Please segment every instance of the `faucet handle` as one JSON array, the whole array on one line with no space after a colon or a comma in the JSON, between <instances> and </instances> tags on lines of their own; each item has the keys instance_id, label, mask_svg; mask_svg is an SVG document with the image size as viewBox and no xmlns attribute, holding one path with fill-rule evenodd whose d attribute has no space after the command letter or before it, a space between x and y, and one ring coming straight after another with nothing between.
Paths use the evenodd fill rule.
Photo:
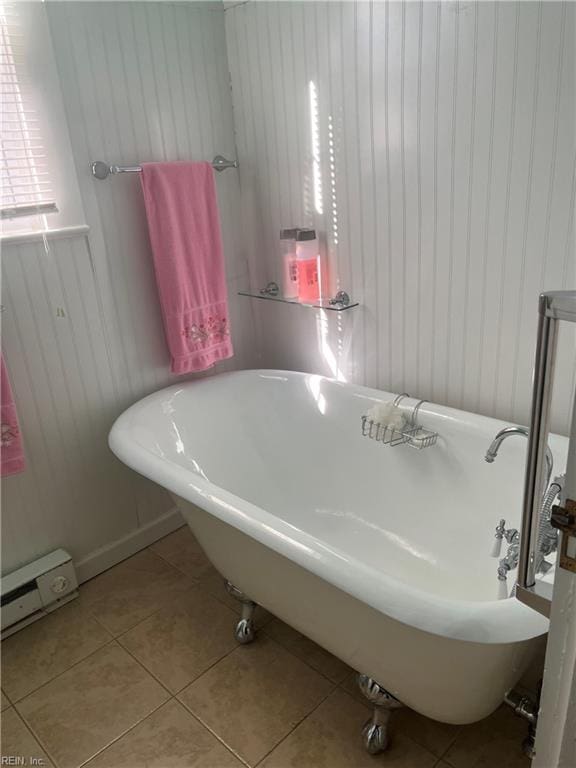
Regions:
<instances>
[{"instance_id":1,"label":"faucet handle","mask_svg":"<svg viewBox=\"0 0 576 768\"><path fill-rule=\"evenodd\" d=\"M506 533L506 529L505 525L506 523L505 519L501 519L498 525L495 530L495 534L493 544L491 551L490 556L496 558L500 556L502 544L502 541Z\"/></svg>"},{"instance_id":2,"label":"faucet handle","mask_svg":"<svg viewBox=\"0 0 576 768\"><path fill-rule=\"evenodd\" d=\"M509 564L502 560L497 571L498 586L497 591L497 600L507 599L509 596L508 573L510 570Z\"/></svg>"},{"instance_id":3,"label":"faucet handle","mask_svg":"<svg viewBox=\"0 0 576 768\"><path fill-rule=\"evenodd\" d=\"M508 544L515 544L519 542L519 531L514 528L504 530L504 537Z\"/></svg>"}]
</instances>

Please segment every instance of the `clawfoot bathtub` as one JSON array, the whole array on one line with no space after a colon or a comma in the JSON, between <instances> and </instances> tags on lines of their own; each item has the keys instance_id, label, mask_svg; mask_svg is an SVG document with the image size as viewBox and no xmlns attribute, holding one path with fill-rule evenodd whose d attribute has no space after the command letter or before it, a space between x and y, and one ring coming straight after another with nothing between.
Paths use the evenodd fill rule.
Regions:
<instances>
[{"instance_id":1,"label":"clawfoot bathtub","mask_svg":"<svg viewBox=\"0 0 576 768\"><path fill-rule=\"evenodd\" d=\"M490 714L521 676L548 621L513 598L498 600L497 561L490 557L495 527L500 518L519 528L526 442L512 439L503 444L497 464L484 463L485 450L503 422L426 403L417 414L422 425L440 434L436 445L417 452L406 445L386 446L361 436L361 416L377 402L392 400L394 395L302 373L263 370L231 373L166 388L133 405L117 420L110 434L110 447L129 466L169 490L208 557L244 602L244 639L251 639L251 600L256 602L361 672L362 691L387 710L401 702L431 718L450 723L470 723ZM552 436L551 444L558 466L565 461L566 439ZM417 402L404 399L401 406L409 409Z\"/></svg>"}]
</instances>

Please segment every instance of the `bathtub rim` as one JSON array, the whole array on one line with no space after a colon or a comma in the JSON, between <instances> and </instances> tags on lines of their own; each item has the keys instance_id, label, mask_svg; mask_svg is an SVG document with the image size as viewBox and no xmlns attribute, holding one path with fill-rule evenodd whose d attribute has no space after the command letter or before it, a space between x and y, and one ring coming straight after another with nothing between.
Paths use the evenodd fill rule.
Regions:
<instances>
[{"instance_id":1,"label":"bathtub rim","mask_svg":"<svg viewBox=\"0 0 576 768\"><path fill-rule=\"evenodd\" d=\"M351 557L260 507L207 480L199 474L178 465L159 455L130 437L130 428L146 406L178 391L207 383L206 378L178 383L157 391L133 404L118 417L109 433L109 445L114 454L129 467L173 493L193 503L357 599L366 603L376 610L403 623L436 635L469 642L494 644L525 641L548 632L548 620L521 603L514 596L505 600L471 601L444 598L405 584L388 574ZM254 375L293 377L312 376L306 373L268 369L254 369L218 374L217 378ZM379 398L388 393L353 384L347 384L325 377L319 377L329 382L354 390L363 396ZM445 416L467 413L435 404L427 404L427 410L437 415Z\"/></svg>"}]
</instances>

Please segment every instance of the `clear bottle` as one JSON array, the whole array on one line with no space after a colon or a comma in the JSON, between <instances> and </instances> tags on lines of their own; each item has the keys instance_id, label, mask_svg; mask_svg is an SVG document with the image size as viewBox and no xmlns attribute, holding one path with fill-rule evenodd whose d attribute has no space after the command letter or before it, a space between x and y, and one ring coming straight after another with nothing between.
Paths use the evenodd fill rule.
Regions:
<instances>
[{"instance_id":1,"label":"clear bottle","mask_svg":"<svg viewBox=\"0 0 576 768\"><path fill-rule=\"evenodd\" d=\"M296 237L298 232L298 228L288 228L280 230L280 245L282 264L282 289L284 298L291 299L298 299L298 273L296 259Z\"/></svg>"},{"instance_id":2,"label":"clear bottle","mask_svg":"<svg viewBox=\"0 0 576 768\"><path fill-rule=\"evenodd\" d=\"M319 273L320 267L319 244L314 229L302 229L297 232L296 239L296 253L298 280L298 297L301 302L315 302L319 300L320 296Z\"/></svg>"}]
</instances>

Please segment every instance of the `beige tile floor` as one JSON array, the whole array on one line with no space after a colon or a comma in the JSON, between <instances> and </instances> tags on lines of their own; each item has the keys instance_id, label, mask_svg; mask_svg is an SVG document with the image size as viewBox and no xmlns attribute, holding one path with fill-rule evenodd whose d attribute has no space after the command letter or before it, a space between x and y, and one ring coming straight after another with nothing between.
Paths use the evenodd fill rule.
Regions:
<instances>
[{"instance_id":1,"label":"beige tile floor","mask_svg":"<svg viewBox=\"0 0 576 768\"><path fill-rule=\"evenodd\" d=\"M210 565L187 528L183 528L82 586L80 598L2 642L2 754L42 759L43 765L59 768L227 768L256 765L273 768L529 768L520 748L526 726L504 707L484 721L464 728L437 723L405 708L396 714L391 749L381 756L370 757L362 750L359 734L369 710L356 689L351 668L263 610L258 617L259 634L255 644L239 647L232 636L238 605L224 591L221 579Z\"/></svg>"}]
</instances>

